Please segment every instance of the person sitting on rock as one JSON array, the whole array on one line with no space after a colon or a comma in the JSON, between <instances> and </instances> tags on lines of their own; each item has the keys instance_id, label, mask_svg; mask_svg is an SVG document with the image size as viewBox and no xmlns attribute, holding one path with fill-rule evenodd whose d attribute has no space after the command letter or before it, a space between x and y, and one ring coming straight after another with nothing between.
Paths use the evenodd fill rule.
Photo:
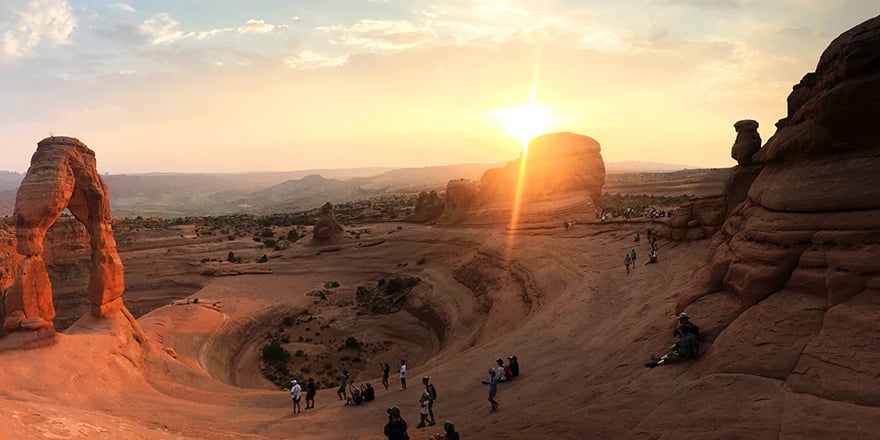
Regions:
<instances>
[{"instance_id":1,"label":"person sitting on rock","mask_svg":"<svg viewBox=\"0 0 880 440\"><path fill-rule=\"evenodd\" d=\"M700 338L699 329L697 325L693 323L689 320L689 316L685 312L681 312L681 313L677 315L678 323L678 327L674 330L673 335L675 337L683 337L684 335L689 333L695 335L698 340Z\"/></svg>"},{"instance_id":2,"label":"person sitting on rock","mask_svg":"<svg viewBox=\"0 0 880 440\"><path fill-rule=\"evenodd\" d=\"M444 433L438 433L429 438L431 440L460 440L460 434L455 430L455 426L453 422L448 420L444 422Z\"/></svg>"},{"instance_id":3,"label":"person sitting on rock","mask_svg":"<svg viewBox=\"0 0 880 440\"><path fill-rule=\"evenodd\" d=\"M509 357L508 358L508 366L511 372L511 377L517 377L519 374L519 366L517 356L511 356Z\"/></svg>"},{"instance_id":4,"label":"person sitting on rock","mask_svg":"<svg viewBox=\"0 0 880 440\"><path fill-rule=\"evenodd\" d=\"M353 406L360 405L363 400L361 392L359 388L352 383L351 388L351 396L349 400L348 398L347 405Z\"/></svg>"},{"instance_id":5,"label":"person sitting on rock","mask_svg":"<svg viewBox=\"0 0 880 440\"><path fill-rule=\"evenodd\" d=\"M644 265L653 264L657 264L657 252L655 248L649 255L649 261Z\"/></svg>"},{"instance_id":6,"label":"person sitting on rock","mask_svg":"<svg viewBox=\"0 0 880 440\"><path fill-rule=\"evenodd\" d=\"M510 369L504 365L504 360L499 358L495 361L498 364L497 373L498 374L497 379L498 382L504 382L508 381L510 377L508 373Z\"/></svg>"},{"instance_id":7,"label":"person sitting on rock","mask_svg":"<svg viewBox=\"0 0 880 440\"><path fill-rule=\"evenodd\" d=\"M686 313L682 313L678 315L679 323L678 329L674 330L674 335L679 337L669 353L659 358L652 356L650 360L644 366L651 368L661 365L693 359L699 356L699 330L697 326L690 322Z\"/></svg>"},{"instance_id":8,"label":"person sitting on rock","mask_svg":"<svg viewBox=\"0 0 880 440\"><path fill-rule=\"evenodd\" d=\"M634 242L640 242L640 236L639 232L636 232L635 239L634 237Z\"/></svg>"},{"instance_id":9,"label":"person sitting on rock","mask_svg":"<svg viewBox=\"0 0 880 440\"><path fill-rule=\"evenodd\" d=\"M361 389L361 396L363 401L366 402L373 401L375 398L375 391L370 383L365 383L367 384L362 384Z\"/></svg>"}]
</instances>

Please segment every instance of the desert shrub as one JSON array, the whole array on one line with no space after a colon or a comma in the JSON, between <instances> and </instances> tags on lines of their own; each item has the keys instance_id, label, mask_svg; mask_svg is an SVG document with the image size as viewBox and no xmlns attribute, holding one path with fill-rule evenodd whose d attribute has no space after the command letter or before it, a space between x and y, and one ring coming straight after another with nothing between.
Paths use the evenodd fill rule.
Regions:
<instances>
[{"instance_id":1,"label":"desert shrub","mask_svg":"<svg viewBox=\"0 0 880 440\"><path fill-rule=\"evenodd\" d=\"M268 228L261 231L260 236L266 238L274 238L274 233L270 228L269 230Z\"/></svg>"},{"instance_id":2,"label":"desert shrub","mask_svg":"<svg viewBox=\"0 0 880 440\"><path fill-rule=\"evenodd\" d=\"M287 327L292 327L295 323L295 318L291 316L287 316L283 318L282 324Z\"/></svg>"},{"instance_id":3,"label":"desert shrub","mask_svg":"<svg viewBox=\"0 0 880 440\"><path fill-rule=\"evenodd\" d=\"M270 362L283 363L288 361L291 355L281 344L279 340L273 340L263 346L261 351L262 353L261 357L264 362Z\"/></svg>"},{"instance_id":4,"label":"desert shrub","mask_svg":"<svg viewBox=\"0 0 880 440\"><path fill-rule=\"evenodd\" d=\"M276 247L277 243L277 241L273 239L269 238L264 240L263 243L266 248L272 248Z\"/></svg>"},{"instance_id":5,"label":"desert shrub","mask_svg":"<svg viewBox=\"0 0 880 440\"><path fill-rule=\"evenodd\" d=\"M358 349L361 347L361 343L354 337L349 337L345 340L344 344L345 348L354 349Z\"/></svg>"},{"instance_id":6,"label":"desert shrub","mask_svg":"<svg viewBox=\"0 0 880 440\"><path fill-rule=\"evenodd\" d=\"M296 350L296 353L295 351L294 356L298 357L302 357L306 354L305 353L304 351L300 349L301 350Z\"/></svg>"},{"instance_id":7,"label":"desert shrub","mask_svg":"<svg viewBox=\"0 0 880 440\"><path fill-rule=\"evenodd\" d=\"M295 230L297 229L292 229L288 232L287 236L287 240L291 242L295 242L296 241L300 238L299 233Z\"/></svg>"},{"instance_id":8,"label":"desert shrub","mask_svg":"<svg viewBox=\"0 0 880 440\"><path fill-rule=\"evenodd\" d=\"M421 259L417 260L417 265L422 265L426 263L426 259L424 258L419 258Z\"/></svg>"},{"instance_id":9,"label":"desert shrub","mask_svg":"<svg viewBox=\"0 0 880 440\"><path fill-rule=\"evenodd\" d=\"M264 263L268 261L268 258L265 254L259 258L256 262L259 263Z\"/></svg>"}]
</instances>

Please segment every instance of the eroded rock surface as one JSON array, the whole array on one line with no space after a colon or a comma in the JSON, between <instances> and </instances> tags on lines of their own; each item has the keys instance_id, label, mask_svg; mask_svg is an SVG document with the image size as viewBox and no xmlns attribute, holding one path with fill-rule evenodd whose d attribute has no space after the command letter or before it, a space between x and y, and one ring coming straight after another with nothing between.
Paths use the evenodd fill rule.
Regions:
<instances>
[{"instance_id":1,"label":"eroded rock surface","mask_svg":"<svg viewBox=\"0 0 880 440\"><path fill-rule=\"evenodd\" d=\"M880 108L880 16L855 27L834 40L821 57L815 73L807 74L788 97L789 115L777 124L777 133L752 158L764 166L748 189L746 200L736 206L712 242L709 264L697 272L679 301L678 309L699 310L719 331L710 360L716 372L752 374L784 380L791 391L865 406L880 406L880 379L875 370L880 361L880 204L880 125L876 124Z\"/></svg>"},{"instance_id":2,"label":"eroded rock surface","mask_svg":"<svg viewBox=\"0 0 880 440\"><path fill-rule=\"evenodd\" d=\"M605 180L605 166L601 154L600 144L592 137L566 132L548 134L537 137L529 143L524 178L522 182L522 194L525 201L539 199L551 195L575 191L585 191L589 193L593 203L599 203ZM487 170L481 178L481 198L485 201L513 200L519 180L523 155L515 161L509 162L505 167Z\"/></svg>"},{"instance_id":3,"label":"eroded rock surface","mask_svg":"<svg viewBox=\"0 0 880 440\"><path fill-rule=\"evenodd\" d=\"M330 242L336 239L342 235L345 229L336 220L334 207L332 203L328 202L322 206L319 216L313 230L313 241L318 242Z\"/></svg>"},{"instance_id":4,"label":"eroded rock surface","mask_svg":"<svg viewBox=\"0 0 880 440\"><path fill-rule=\"evenodd\" d=\"M416 205L412 214L405 219L406 221L419 223L432 222L440 218L444 212L445 206L444 200L440 197L436 191L424 191L419 194Z\"/></svg>"},{"instance_id":5,"label":"eroded rock surface","mask_svg":"<svg viewBox=\"0 0 880 440\"><path fill-rule=\"evenodd\" d=\"M457 180L452 180L448 183L446 193L446 201L441 221L447 223L457 223L462 221L467 217L468 211L479 205L480 188L477 184L466 179L459 179Z\"/></svg>"},{"instance_id":6,"label":"eroded rock surface","mask_svg":"<svg viewBox=\"0 0 880 440\"><path fill-rule=\"evenodd\" d=\"M95 153L77 139L65 137L50 137L40 142L31 162L31 166L18 191L13 218L16 237L16 251L22 260L17 269L15 280L6 295L4 329L8 331L25 330L52 330L55 311L52 302L52 288L45 262L44 243L48 231L64 209L68 209L75 218L84 225L89 237L89 246L91 253L91 272L87 295L92 307L92 315L100 317L123 308L121 297L124 291L123 266L117 252L112 230L108 191L96 168Z\"/></svg>"},{"instance_id":7,"label":"eroded rock surface","mask_svg":"<svg viewBox=\"0 0 880 440\"><path fill-rule=\"evenodd\" d=\"M740 166L750 166L753 162L752 156L760 150L761 146L761 138L757 130L759 126L758 122L753 120L742 120L735 123L734 128L738 134L732 147L731 157L736 160Z\"/></svg>"}]
</instances>

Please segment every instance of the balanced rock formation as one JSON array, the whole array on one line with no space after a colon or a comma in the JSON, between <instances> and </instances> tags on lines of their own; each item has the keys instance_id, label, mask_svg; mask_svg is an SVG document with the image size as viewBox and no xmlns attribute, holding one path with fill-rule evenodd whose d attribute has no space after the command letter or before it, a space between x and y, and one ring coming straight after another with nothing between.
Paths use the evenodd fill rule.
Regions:
<instances>
[{"instance_id":1,"label":"balanced rock formation","mask_svg":"<svg viewBox=\"0 0 880 440\"><path fill-rule=\"evenodd\" d=\"M321 243L332 242L342 235L344 231L343 227L336 220L334 207L332 203L326 202L322 207L313 230L313 241Z\"/></svg>"},{"instance_id":2,"label":"balanced rock formation","mask_svg":"<svg viewBox=\"0 0 880 440\"><path fill-rule=\"evenodd\" d=\"M477 184L466 179L456 179L447 183L446 198L443 214L440 221L444 223L458 223L465 220L469 211L479 205L480 193L480 188Z\"/></svg>"},{"instance_id":3,"label":"balanced rock formation","mask_svg":"<svg viewBox=\"0 0 880 440\"><path fill-rule=\"evenodd\" d=\"M440 218L443 214L445 207L444 200L434 191L428 192L424 191L419 193L416 205L412 214L406 217L404 221L419 223L433 222Z\"/></svg>"},{"instance_id":4,"label":"balanced rock formation","mask_svg":"<svg viewBox=\"0 0 880 440\"><path fill-rule=\"evenodd\" d=\"M55 313L52 301L52 289L44 258L44 241L47 232L65 208L84 225L88 233L91 252L91 272L87 295L92 305L92 313L96 318L124 308L121 297L124 291L123 266L119 257L112 231L108 191L96 168L95 153L77 139L65 137L51 137L40 141L28 171L18 190L13 218L16 231L16 251L23 259L17 270L15 282L6 294L4 327L5 331L28 330L52 330Z\"/></svg>"},{"instance_id":5,"label":"balanced rock formation","mask_svg":"<svg viewBox=\"0 0 880 440\"><path fill-rule=\"evenodd\" d=\"M742 202L736 207L712 242L709 264L697 271L676 306L704 319L709 334L718 334L705 362L713 372L751 374L783 380L788 391L865 406L880 407L880 379L875 370L880 361L880 187L880 124L880 17L875 17L836 38L821 56L815 73L806 75L789 97L789 115L777 124L778 131L752 159L764 165Z\"/></svg>"},{"instance_id":6,"label":"balanced rock formation","mask_svg":"<svg viewBox=\"0 0 880 440\"><path fill-rule=\"evenodd\" d=\"M481 199L487 201L512 200L518 186L522 162L525 156L524 178L521 183L523 200L534 200L561 193L576 191L585 191L589 193L593 203L599 204L605 180L605 168L600 145L596 140L587 136L564 132L543 135L535 138L529 143L527 153L522 154L516 161L510 162L504 167L487 170L481 178Z\"/></svg>"},{"instance_id":7,"label":"balanced rock formation","mask_svg":"<svg viewBox=\"0 0 880 440\"><path fill-rule=\"evenodd\" d=\"M752 156L760 150L761 146L761 138L757 130L759 126L758 122L753 120L742 120L735 123L734 127L737 133L736 139L732 147L731 153L731 157L736 160L740 166L747 166L752 164Z\"/></svg>"}]
</instances>

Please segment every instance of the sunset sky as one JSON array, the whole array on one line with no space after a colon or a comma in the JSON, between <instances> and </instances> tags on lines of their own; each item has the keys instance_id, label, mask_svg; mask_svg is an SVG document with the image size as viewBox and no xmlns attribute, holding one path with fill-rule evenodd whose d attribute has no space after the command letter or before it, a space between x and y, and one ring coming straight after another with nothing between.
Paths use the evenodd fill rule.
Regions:
<instances>
[{"instance_id":1,"label":"sunset sky","mask_svg":"<svg viewBox=\"0 0 880 440\"><path fill-rule=\"evenodd\" d=\"M169 171L235 172L376 166L421 166L473 162L497 162L515 159L521 146L510 131L508 117L529 101L536 78L535 98L551 119L550 131L571 131L592 136L602 144L605 161L637 160L729 167L735 120L757 118L765 141L773 133L773 122L784 116L786 96L806 71L812 71L822 50L841 32L879 13L876 0L617 0L454 0L450 1L354 0L1 0L0 17L0 170L24 171L37 141L51 134L77 136L96 151L102 173Z\"/></svg>"}]
</instances>

